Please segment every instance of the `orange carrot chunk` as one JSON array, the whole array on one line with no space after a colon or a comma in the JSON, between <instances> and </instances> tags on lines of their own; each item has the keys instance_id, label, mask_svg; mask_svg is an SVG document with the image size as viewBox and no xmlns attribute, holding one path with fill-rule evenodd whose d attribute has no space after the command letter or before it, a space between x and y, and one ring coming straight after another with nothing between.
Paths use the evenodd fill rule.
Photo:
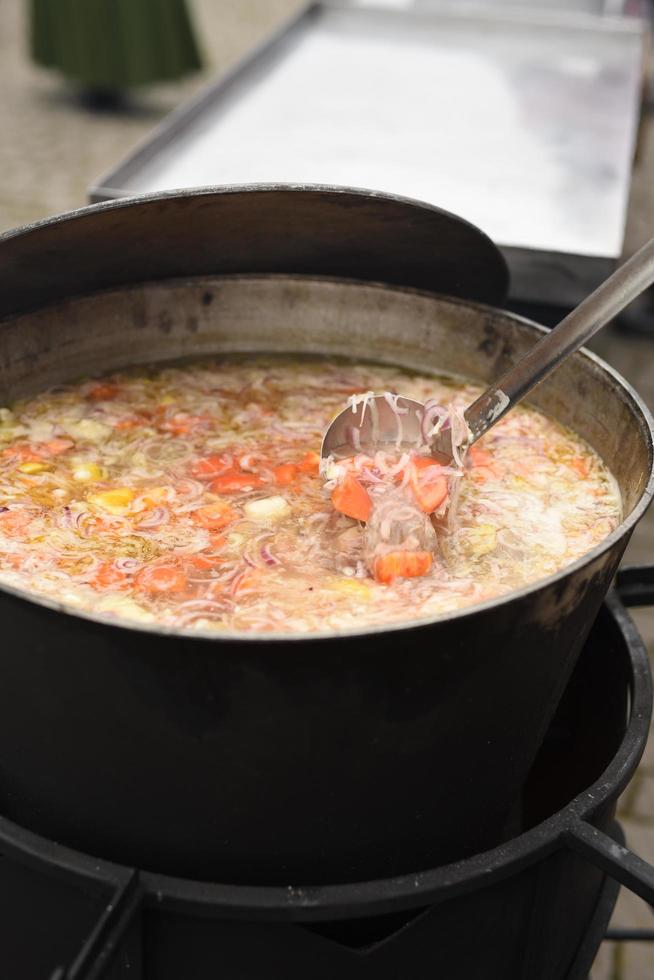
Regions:
<instances>
[{"instance_id":1,"label":"orange carrot chunk","mask_svg":"<svg viewBox=\"0 0 654 980\"><path fill-rule=\"evenodd\" d=\"M110 400L116 397L119 391L119 386L113 383L105 382L107 383L97 383L86 393L86 398L92 401L97 401Z\"/></svg>"},{"instance_id":2,"label":"orange carrot chunk","mask_svg":"<svg viewBox=\"0 0 654 980\"><path fill-rule=\"evenodd\" d=\"M409 482L417 502L421 510L426 513L432 513L443 503L448 493L448 486L446 477L442 475L441 468L435 461L427 457L416 457L411 463Z\"/></svg>"},{"instance_id":3,"label":"orange carrot chunk","mask_svg":"<svg viewBox=\"0 0 654 980\"><path fill-rule=\"evenodd\" d=\"M275 484L278 486L289 486L295 479L299 468L294 464L282 464L273 468L273 472Z\"/></svg>"},{"instance_id":4,"label":"orange carrot chunk","mask_svg":"<svg viewBox=\"0 0 654 980\"><path fill-rule=\"evenodd\" d=\"M299 472L306 473L316 474L319 472L320 458L319 454L313 451L309 451L304 456L298 465Z\"/></svg>"},{"instance_id":5,"label":"orange carrot chunk","mask_svg":"<svg viewBox=\"0 0 654 980\"><path fill-rule=\"evenodd\" d=\"M135 417L125 417L113 423L115 429L122 431L125 431L133 429L144 423L146 419L139 419Z\"/></svg>"},{"instance_id":6,"label":"orange carrot chunk","mask_svg":"<svg viewBox=\"0 0 654 980\"><path fill-rule=\"evenodd\" d=\"M410 578L422 576L428 573L432 566L432 554L426 551L408 552L399 551L377 556L374 561L373 573L375 580L383 584L390 584L397 578Z\"/></svg>"},{"instance_id":7,"label":"orange carrot chunk","mask_svg":"<svg viewBox=\"0 0 654 980\"><path fill-rule=\"evenodd\" d=\"M32 446L25 444L16 444L5 449L1 452L3 457L15 457L25 461L37 461L41 458Z\"/></svg>"},{"instance_id":8,"label":"orange carrot chunk","mask_svg":"<svg viewBox=\"0 0 654 980\"><path fill-rule=\"evenodd\" d=\"M151 565L144 568L138 573L134 580L135 588L139 591L151 594L166 593L180 593L186 591L187 577L182 570L172 565Z\"/></svg>"},{"instance_id":9,"label":"orange carrot chunk","mask_svg":"<svg viewBox=\"0 0 654 980\"><path fill-rule=\"evenodd\" d=\"M63 438L55 438L50 441L38 444L36 451L45 456L49 455L54 456L60 455L72 448L74 444L71 440Z\"/></svg>"},{"instance_id":10,"label":"orange carrot chunk","mask_svg":"<svg viewBox=\"0 0 654 980\"><path fill-rule=\"evenodd\" d=\"M590 468L590 461L588 458L580 457L576 457L570 461L570 466L576 471L580 478L585 478L588 476Z\"/></svg>"},{"instance_id":11,"label":"orange carrot chunk","mask_svg":"<svg viewBox=\"0 0 654 980\"><path fill-rule=\"evenodd\" d=\"M127 574L119 569L111 562L102 562L98 567L90 584L94 587L99 589L103 589L115 586L125 588L129 584Z\"/></svg>"},{"instance_id":12,"label":"orange carrot chunk","mask_svg":"<svg viewBox=\"0 0 654 980\"><path fill-rule=\"evenodd\" d=\"M211 492L221 494L230 494L249 489L254 489L260 487L263 483L262 479L256 474L252 473L242 473L234 469L230 469L212 481L210 485Z\"/></svg>"},{"instance_id":13,"label":"orange carrot chunk","mask_svg":"<svg viewBox=\"0 0 654 980\"><path fill-rule=\"evenodd\" d=\"M366 490L356 477L348 473L332 492L331 499L334 508L345 515L357 520L365 522L369 520L371 509L371 503L370 498Z\"/></svg>"},{"instance_id":14,"label":"orange carrot chunk","mask_svg":"<svg viewBox=\"0 0 654 980\"><path fill-rule=\"evenodd\" d=\"M186 562L192 569L206 570L214 568L218 560L214 557L201 554L198 554L187 557Z\"/></svg>"},{"instance_id":15,"label":"orange carrot chunk","mask_svg":"<svg viewBox=\"0 0 654 980\"><path fill-rule=\"evenodd\" d=\"M489 451L478 445L472 445L468 451L472 466L493 466L493 457Z\"/></svg>"},{"instance_id":16,"label":"orange carrot chunk","mask_svg":"<svg viewBox=\"0 0 654 980\"><path fill-rule=\"evenodd\" d=\"M238 512L230 507L225 503L217 503L202 507L194 511L190 516L193 522L211 531L217 531L221 529L236 520L240 516Z\"/></svg>"},{"instance_id":17,"label":"orange carrot chunk","mask_svg":"<svg viewBox=\"0 0 654 980\"><path fill-rule=\"evenodd\" d=\"M223 456L214 454L202 458L196 459L191 466L191 474L197 479L214 478L227 472L233 469L231 465Z\"/></svg>"},{"instance_id":18,"label":"orange carrot chunk","mask_svg":"<svg viewBox=\"0 0 654 980\"><path fill-rule=\"evenodd\" d=\"M33 515L23 510L6 510L0 513L0 533L8 537L21 537L23 533L31 522Z\"/></svg>"}]
</instances>

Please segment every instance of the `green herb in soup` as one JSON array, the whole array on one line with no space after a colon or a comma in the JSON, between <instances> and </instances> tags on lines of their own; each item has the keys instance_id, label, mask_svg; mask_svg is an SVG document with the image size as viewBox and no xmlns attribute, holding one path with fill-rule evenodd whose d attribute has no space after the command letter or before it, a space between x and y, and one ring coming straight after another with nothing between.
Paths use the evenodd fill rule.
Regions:
<instances>
[{"instance_id":1,"label":"green herb in soup","mask_svg":"<svg viewBox=\"0 0 654 980\"><path fill-rule=\"evenodd\" d=\"M182 629L260 633L335 631L431 617L500 596L557 571L592 548L619 524L621 504L615 482L601 460L580 438L534 410L518 407L467 453L461 468L444 473L415 455L358 457L336 471L319 473L319 450L324 429L349 396L368 391L397 392L424 402L431 398L458 412L477 396L479 388L375 365L244 356L148 371L133 371L55 389L0 412L0 580L86 611ZM414 510L404 523L390 493L382 507L380 486L388 495L390 482L408 494ZM415 547L393 547L393 520Z\"/></svg>"}]
</instances>

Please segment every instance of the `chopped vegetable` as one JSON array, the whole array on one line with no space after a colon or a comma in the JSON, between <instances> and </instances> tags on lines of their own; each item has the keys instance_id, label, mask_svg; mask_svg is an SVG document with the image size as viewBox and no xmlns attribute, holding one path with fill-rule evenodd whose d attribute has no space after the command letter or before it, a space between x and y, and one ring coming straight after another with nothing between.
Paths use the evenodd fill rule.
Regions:
<instances>
[{"instance_id":1,"label":"chopped vegetable","mask_svg":"<svg viewBox=\"0 0 654 980\"><path fill-rule=\"evenodd\" d=\"M471 527L467 533L467 541L469 542L472 553L478 557L482 557L488 554L494 550L497 544L497 530L492 524L485 523Z\"/></svg>"},{"instance_id":2,"label":"chopped vegetable","mask_svg":"<svg viewBox=\"0 0 654 980\"><path fill-rule=\"evenodd\" d=\"M422 511L429 514L438 509L445 500L448 494L448 480L443 474L443 468L434 461L426 457L415 457L410 464L410 485L417 501Z\"/></svg>"},{"instance_id":3,"label":"chopped vegetable","mask_svg":"<svg viewBox=\"0 0 654 980\"><path fill-rule=\"evenodd\" d=\"M103 510L115 515L122 515L127 513L135 495L134 491L127 487L121 487L112 490L90 495L87 499L90 504Z\"/></svg>"},{"instance_id":4,"label":"chopped vegetable","mask_svg":"<svg viewBox=\"0 0 654 980\"><path fill-rule=\"evenodd\" d=\"M102 479L106 476L106 471L96 463L89 462L77 464L73 470L72 474L73 478L76 482L96 482Z\"/></svg>"},{"instance_id":5,"label":"chopped vegetable","mask_svg":"<svg viewBox=\"0 0 654 980\"><path fill-rule=\"evenodd\" d=\"M364 522L369 520L371 508L371 502L368 493L359 480L355 477L348 473L332 492L331 499L334 508L349 517Z\"/></svg>"},{"instance_id":6,"label":"chopped vegetable","mask_svg":"<svg viewBox=\"0 0 654 980\"><path fill-rule=\"evenodd\" d=\"M101 401L110 400L116 397L120 390L117 384L99 382L94 384L86 393L87 399L91 401Z\"/></svg>"},{"instance_id":7,"label":"chopped vegetable","mask_svg":"<svg viewBox=\"0 0 654 980\"><path fill-rule=\"evenodd\" d=\"M320 465L320 457L318 453L314 451L309 451L302 458L298 465L298 469L303 473L318 474Z\"/></svg>"},{"instance_id":8,"label":"chopped vegetable","mask_svg":"<svg viewBox=\"0 0 654 980\"><path fill-rule=\"evenodd\" d=\"M576 457L570 461L570 465L578 474L579 478L584 479L588 476L590 469L590 460L586 457Z\"/></svg>"},{"instance_id":9,"label":"chopped vegetable","mask_svg":"<svg viewBox=\"0 0 654 980\"><path fill-rule=\"evenodd\" d=\"M129 579L128 575L125 571L120 569L112 562L102 562L97 568L93 577L91 583L95 588L102 589L113 587L125 588L129 587Z\"/></svg>"},{"instance_id":10,"label":"chopped vegetable","mask_svg":"<svg viewBox=\"0 0 654 980\"><path fill-rule=\"evenodd\" d=\"M341 593L347 596L351 596L366 600L370 599L372 595L372 591L370 586L367 582L356 579L343 577L335 580L329 583L328 588L333 591Z\"/></svg>"},{"instance_id":11,"label":"chopped vegetable","mask_svg":"<svg viewBox=\"0 0 654 980\"><path fill-rule=\"evenodd\" d=\"M17 509L18 510L4 510L0 515L0 534L10 537L19 537L25 531L32 521L33 515L26 511Z\"/></svg>"},{"instance_id":12,"label":"chopped vegetable","mask_svg":"<svg viewBox=\"0 0 654 980\"><path fill-rule=\"evenodd\" d=\"M191 517L193 522L205 528L215 531L219 530L234 522L240 516L238 512L225 503L220 502L202 507L192 512Z\"/></svg>"},{"instance_id":13,"label":"chopped vegetable","mask_svg":"<svg viewBox=\"0 0 654 980\"><path fill-rule=\"evenodd\" d=\"M259 522L274 522L282 519L291 513L291 507L284 497L280 496L273 496L247 502L244 506L244 511L247 517L251 520Z\"/></svg>"},{"instance_id":14,"label":"chopped vegetable","mask_svg":"<svg viewBox=\"0 0 654 980\"><path fill-rule=\"evenodd\" d=\"M153 594L164 593L182 593L186 591L187 585L187 576L181 569L173 565L164 564L160 565L150 565L140 571L135 577L134 584L137 591Z\"/></svg>"},{"instance_id":15,"label":"chopped vegetable","mask_svg":"<svg viewBox=\"0 0 654 980\"><path fill-rule=\"evenodd\" d=\"M35 475L52 470L52 465L42 462L32 461L28 461L18 465L18 470L29 475Z\"/></svg>"},{"instance_id":16,"label":"chopped vegetable","mask_svg":"<svg viewBox=\"0 0 654 980\"><path fill-rule=\"evenodd\" d=\"M491 466L493 463L493 457L489 452L478 444L474 444L470 446L468 453L473 466Z\"/></svg>"},{"instance_id":17,"label":"chopped vegetable","mask_svg":"<svg viewBox=\"0 0 654 980\"><path fill-rule=\"evenodd\" d=\"M433 560L431 552L422 551L414 552L398 551L376 556L374 563L374 576L377 581L383 584L392 584L396 578L412 578L426 575L431 569Z\"/></svg>"},{"instance_id":18,"label":"chopped vegetable","mask_svg":"<svg viewBox=\"0 0 654 980\"><path fill-rule=\"evenodd\" d=\"M67 439L56 438L39 445L35 447L39 455L56 456L66 452L74 445L72 441Z\"/></svg>"},{"instance_id":19,"label":"chopped vegetable","mask_svg":"<svg viewBox=\"0 0 654 980\"><path fill-rule=\"evenodd\" d=\"M62 424L65 431L75 440L79 439L95 443L104 441L110 437L114 429L110 426L92 419L83 419L79 421L72 421Z\"/></svg>"},{"instance_id":20,"label":"chopped vegetable","mask_svg":"<svg viewBox=\"0 0 654 980\"><path fill-rule=\"evenodd\" d=\"M231 462L222 455L213 454L208 456L197 459L191 464L191 472L194 478L200 480L212 478L230 471L233 468Z\"/></svg>"},{"instance_id":21,"label":"chopped vegetable","mask_svg":"<svg viewBox=\"0 0 654 980\"><path fill-rule=\"evenodd\" d=\"M294 464L283 464L273 468L274 480L277 486L288 486L293 483L297 476L298 470L298 466Z\"/></svg>"},{"instance_id":22,"label":"chopped vegetable","mask_svg":"<svg viewBox=\"0 0 654 980\"><path fill-rule=\"evenodd\" d=\"M210 485L211 492L221 494L234 494L243 491L255 489L261 486L263 482L259 476L253 473L240 473L234 469L232 469L212 481Z\"/></svg>"}]
</instances>

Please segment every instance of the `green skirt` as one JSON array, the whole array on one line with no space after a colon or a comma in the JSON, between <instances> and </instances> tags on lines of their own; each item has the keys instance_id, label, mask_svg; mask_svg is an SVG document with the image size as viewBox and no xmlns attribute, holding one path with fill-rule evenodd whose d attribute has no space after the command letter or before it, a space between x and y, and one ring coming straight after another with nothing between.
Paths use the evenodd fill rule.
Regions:
<instances>
[{"instance_id":1,"label":"green skirt","mask_svg":"<svg viewBox=\"0 0 654 980\"><path fill-rule=\"evenodd\" d=\"M201 67L201 61L185 0L31 0L31 49L34 60L42 66L58 69L68 78L86 87L120 89L177 78Z\"/></svg>"}]
</instances>

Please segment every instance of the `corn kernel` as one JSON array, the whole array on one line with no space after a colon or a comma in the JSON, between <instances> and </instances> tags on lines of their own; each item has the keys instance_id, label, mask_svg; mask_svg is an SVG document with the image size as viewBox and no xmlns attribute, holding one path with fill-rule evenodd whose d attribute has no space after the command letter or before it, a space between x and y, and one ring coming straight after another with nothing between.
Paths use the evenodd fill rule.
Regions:
<instances>
[{"instance_id":1,"label":"corn kernel","mask_svg":"<svg viewBox=\"0 0 654 980\"><path fill-rule=\"evenodd\" d=\"M369 585L364 582L350 578L345 577L336 579L329 583L329 588L334 591L347 595L364 599L369 599L372 593Z\"/></svg>"},{"instance_id":2,"label":"corn kernel","mask_svg":"<svg viewBox=\"0 0 654 980\"><path fill-rule=\"evenodd\" d=\"M497 543L497 534L496 529L493 525L487 524L479 524L469 529L466 536L475 555L481 557L493 551Z\"/></svg>"},{"instance_id":3,"label":"corn kernel","mask_svg":"<svg viewBox=\"0 0 654 980\"><path fill-rule=\"evenodd\" d=\"M75 466L72 475L74 480L78 482L95 482L104 478L105 472L102 467L94 463L81 463Z\"/></svg>"},{"instance_id":4,"label":"corn kernel","mask_svg":"<svg viewBox=\"0 0 654 980\"><path fill-rule=\"evenodd\" d=\"M141 494L140 500L143 505L143 509L155 507L168 502L170 490L167 486L158 486L149 488Z\"/></svg>"},{"instance_id":5,"label":"corn kernel","mask_svg":"<svg viewBox=\"0 0 654 980\"><path fill-rule=\"evenodd\" d=\"M53 468L51 465L47 463L35 461L27 461L18 466L19 471L30 475L34 475L49 471Z\"/></svg>"},{"instance_id":6,"label":"corn kernel","mask_svg":"<svg viewBox=\"0 0 654 980\"><path fill-rule=\"evenodd\" d=\"M122 487L96 494L90 495L87 499L90 504L101 509L118 516L126 514L135 496L134 491L126 487Z\"/></svg>"}]
</instances>

